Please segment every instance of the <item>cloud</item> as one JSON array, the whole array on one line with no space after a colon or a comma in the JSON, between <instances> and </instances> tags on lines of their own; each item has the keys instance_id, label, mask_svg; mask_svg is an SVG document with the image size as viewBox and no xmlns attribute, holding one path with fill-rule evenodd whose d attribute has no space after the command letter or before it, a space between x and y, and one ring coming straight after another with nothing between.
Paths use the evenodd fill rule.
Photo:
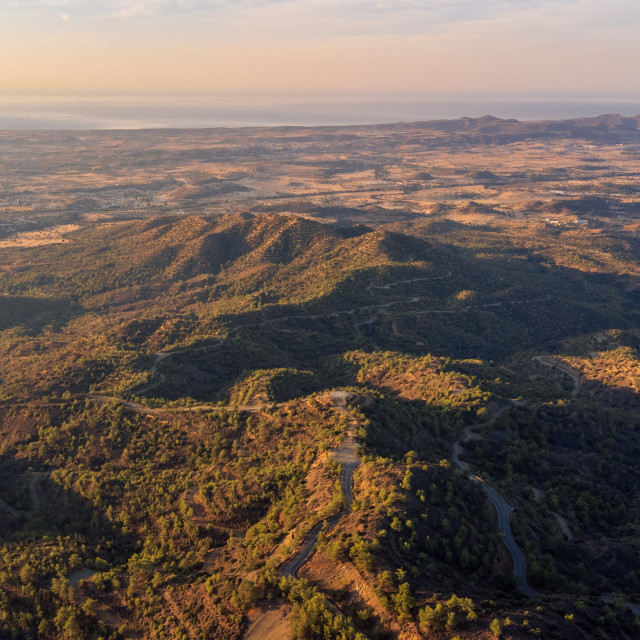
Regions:
<instances>
[{"instance_id":1,"label":"cloud","mask_svg":"<svg viewBox=\"0 0 640 640\"><path fill-rule=\"evenodd\" d=\"M23 1L18 1L10 3L13 7L29 8L36 7L46 7L44 8L53 7L61 7L70 5L70 0L25 0ZM74 4L84 1L82 0L75 0Z\"/></svg>"},{"instance_id":2,"label":"cloud","mask_svg":"<svg viewBox=\"0 0 640 640\"><path fill-rule=\"evenodd\" d=\"M111 4L113 4L110 16L120 18L130 18L177 13L191 13L199 10L198 4L203 4L193 0L121 0Z\"/></svg>"},{"instance_id":3,"label":"cloud","mask_svg":"<svg viewBox=\"0 0 640 640\"><path fill-rule=\"evenodd\" d=\"M293 21L302 20L301 26L310 26L314 23L350 28L354 33L371 27L392 29L401 23L407 26L414 24L422 28L432 25L465 19L486 17L515 5L522 7L540 4L541 0L438 0L90 0L27 0L14 5L37 7L61 6L70 3L91 7L90 11L95 15L123 18L132 18L181 14L186 15L208 16L214 19L223 19L241 16L253 25L263 18L278 17L284 19L283 27L292 26Z\"/></svg>"},{"instance_id":4,"label":"cloud","mask_svg":"<svg viewBox=\"0 0 640 640\"><path fill-rule=\"evenodd\" d=\"M606 4L592 0L120 0L11 0L4 3L4 8L0 10L4 14L33 16L36 11L48 16L53 8L72 7L74 18L100 19L104 17L133 20L147 18L158 20L176 16L194 20L193 26L196 30L204 24L208 24L217 32L224 32L228 27L236 28L246 34L287 35L305 37L384 35L411 33L430 33L461 23L477 23L481 25L487 21L518 21L518 16L533 16L536 21L557 15L568 29L573 22L585 23L585 15L593 18L595 27L600 26L600 21L638 24L636 0L611 0Z\"/></svg>"},{"instance_id":5,"label":"cloud","mask_svg":"<svg viewBox=\"0 0 640 640\"><path fill-rule=\"evenodd\" d=\"M7 42L15 50L29 51L29 43L38 38L53 38L61 52L72 37L92 38L102 52L95 63L102 69L113 69L116 78L138 73L136 81L153 82L169 84L162 71L173 59L180 60L180 69L193 67L204 80L193 79L192 84L215 82L214 74L201 71L205 62L229 87L243 81L248 86L267 82L267 75L297 65L300 78L290 83L314 82L323 73L325 87L348 75L348 85L367 84L421 86L431 78L440 86L466 88L469 81L481 83L484 74L502 70L494 84L549 86L548 78L560 76L560 69L567 69L558 85L582 72L581 84L596 87L608 73L587 77L592 69L621 68L630 78L638 60L637 33L640 22L636 0L558 0L0 0L0 21L9 26ZM83 65L72 53L67 64L70 70ZM164 65L147 66L161 57L167 57ZM176 81L182 82L183 70Z\"/></svg>"},{"instance_id":6,"label":"cloud","mask_svg":"<svg viewBox=\"0 0 640 640\"><path fill-rule=\"evenodd\" d=\"M128 18L131 17L152 15L159 12L165 8L169 3L162 0L139 0L135 1L131 1L118 3L113 12L112 17Z\"/></svg>"}]
</instances>

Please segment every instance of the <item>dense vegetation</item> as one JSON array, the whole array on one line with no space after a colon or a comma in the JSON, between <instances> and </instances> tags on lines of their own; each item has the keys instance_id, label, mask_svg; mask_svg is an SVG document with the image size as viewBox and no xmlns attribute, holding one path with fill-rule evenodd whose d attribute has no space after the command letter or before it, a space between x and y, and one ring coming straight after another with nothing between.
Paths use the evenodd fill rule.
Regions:
<instances>
[{"instance_id":1,"label":"dense vegetation","mask_svg":"<svg viewBox=\"0 0 640 640\"><path fill-rule=\"evenodd\" d=\"M260 624L276 613L286 621L286 637L359 640L363 638L634 638L640 630L627 603L640 601L639 411L640 386L636 226L574 227L538 222L510 231L511 217L502 213L486 224L453 220L449 204L381 226L335 226L279 214L281 204L261 204L252 214L171 216L88 225L70 235L72 243L0 251L0 638L51 639L189 638L256 639ZM342 510L341 469L330 453L353 427L362 464L355 471L353 508L319 534L317 551L295 578L279 576L278 567L301 545L315 525ZM493 507L471 473L492 486L514 507L513 533L526 554L530 582L543 596L529 602L518 592ZM242 191L230 173L226 183L191 175L193 185L173 182L147 187L177 190L187 202ZM587 199L531 203L531 212L619 215L610 201ZM385 179L385 163L335 161L320 166L327 181L357 170ZM286 211L319 216L356 215L358 210L299 202ZM475 188L516 178L467 170ZM495 216L492 208L473 201L457 214ZM344 412L329 396L335 388L354 394ZM634 202L624 202L624 215L635 215Z\"/></svg>"}]
</instances>

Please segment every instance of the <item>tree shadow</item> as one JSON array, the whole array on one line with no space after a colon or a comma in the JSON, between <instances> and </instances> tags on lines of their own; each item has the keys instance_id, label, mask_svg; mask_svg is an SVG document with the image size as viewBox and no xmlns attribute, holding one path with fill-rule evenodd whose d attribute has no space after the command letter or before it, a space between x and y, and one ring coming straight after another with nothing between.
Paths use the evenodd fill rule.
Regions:
<instances>
[{"instance_id":1,"label":"tree shadow","mask_svg":"<svg viewBox=\"0 0 640 640\"><path fill-rule=\"evenodd\" d=\"M83 314L85 310L80 305L68 298L52 298L6 295L0 295L0 331L16 327L21 327L29 331L41 332L47 325L58 329L73 319Z\"/></svg>"},{"instance_id":2,"label":"tree shadow","mask_svg":"<svg viewBox=\"0 0 640 640\"><path fill-rule=\"evenodd\" d=\"M0 541L35 541L63 536L83 536L88 548L102 546L101 554L97 556L88 555L86 560L95 563L97 557L108 563L121 562L134 551L135 545L133 538L124 535L88 500L71 489L63 486L52 478L53 467L39 464L36 469L26 460L4 455L0 457L0 508L6 515L0 523ZM106 540L111 542L104 546Z\"/></svg>"},{"instance_id":3,"label":"tree shadow","mask_svg":"<svg viewBox=\"0 0 640 640\"><path fill-rule=\"evenodd\" d=\"M269 305L257 310L219 316L204 331L228 334L222 346L204 351L198 343L161 363L167 382L153 389L152 396L174 400L186 394L200 399L223 398L244 370L289 367L314 371L320 381L328 356L337 356L351 349L390 350L413 355L435 354L446 357L505 361L531 349L543 353L558 350L569 338L612 328L627 329L638 325L638 293L626 290L613 276L563 267L546 267L538 256L521 248L500 249L500 255L480 256L473 250L423 243L415 248L414 260L430 260L433 266L425 269L424 262L358 270L339 282L332 290L306 303Z\"/></svg>"},{"instance_id":4,"label":"tree shadow","mask_svg":"<svg viewBox=\"0 0 640 640\"><path fill-rule=\"evenodd\" d=\"M637 429L639 402L638 396L632 389L617 389L591 380L576 397L555 385L548 385L549 397L513 407L480 432L483 438L466 442L463 456L479 474L494 481L516 510L516 532L532 559L532 578L548 589L574 589L581 584L597 593L623 591L633 601L640 599L640 584L633 569L638 564L637 533L640 522L636 505L640 477L637 462L640 451L640 434ZM567 538L560 526L557 513L567 521L573 539Z\"/></svg>"}]
</instances>

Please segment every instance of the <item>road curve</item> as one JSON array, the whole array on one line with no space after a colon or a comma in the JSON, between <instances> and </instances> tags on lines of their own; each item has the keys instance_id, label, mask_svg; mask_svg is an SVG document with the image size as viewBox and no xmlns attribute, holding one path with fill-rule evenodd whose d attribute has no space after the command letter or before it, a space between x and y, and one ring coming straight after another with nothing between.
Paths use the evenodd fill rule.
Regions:
<instances>
[{"instance_id":1,"label":"road curve","mask_svg":"<svg viewBox=\"0 0 640 640\"><path fill-rule=\"evenodd\" d=\"M517 544L513 536L510 524L512 509L504 499L491 487L478 476L471 474L468 479L480 484L482 488L497 511L498 517L498 527L504 538L504 542L513 559L514 573L518 590L528 597L538 597L542 595L530 587L527 581L527 573L526 558L522 550ZM455 442L453 446L453 462L462 471L469 472L471 466L459 458L462 451L461 443L481 437L474 432L476 428L493 424L497 418L510 408L513 404L508 404L495 411L489 420L483 423L471 425L465 429L463 439Z\"/></svg>"},{"instance_id":2,"label":"road curve","mask_svg":"<svg viewBox=\"0 0 640 640\"><path fill-rule=\"evenodd\" d=\"M476 429L494 424L501 415L513 406L512 404L508 404L501 407L493 413L489 420L481 423L477 423L467 426L463 431L463 438L455 442L453 446L453 453L452 457L455 465L459 468L465 471L470 470L470 465L460 459L460 455L462 452L462 444L475 439L481 439L481 436L474 432Z\"/></svg>"},{"instance_id":3,"label":"road curve","mask_svg":"<svg viewBox=\"0 0 640 640\"><path fill-rule=\"evenodd\" d=\"M640 606L631 602L625 601L624 603L627 608L631 611L634 616L640 616ZM600 600L605 603L610 604L614 604L614 599L607 597L601 597Z\"/></svg>"},{"instance_id":4,"label":"road curve","mask_svg":"<svg viewBox=\"0 0 640 640\"><path fill-rule=\"evenodd\" d=\"M511 516L513 510L499 494L494 489L481 479L475 476L469 476L472 480L479 483L496 509L498 516L498 526L500 531L504 536L505 545L512 556L514 567L514 575L516 579L518 590L525 595L532 598L539 597L543 595L530 587L527 581L527 568L525 555L513 537L510 524Z\"/></svg>"},{"instance_id":5,"label":"road curve","mask_svg":"<svg viewBox=\"0 0 640 640\"><path fill-rule=\"evenodd\" d=\"M258 323L239 324L229 331L226 338L221 337L215 338L216 342L211 343L198 347L192 347L167 351L160 351L153 353L154 359L152 365L148 370L152 377L157 375L157 379L142 386L135 385L126 391L131 394L141 395L159 387L166 382L166 375L158 370L160 364L166 359L176 355L207 350L221 347L228 337L244 328L256 328L294 319L313 319L344 315L351 315L358 311L385 309L398 304L412 304L420 301L421 297L414 297L395 300L383 304L358 306L351 309L326 313L306 315L292 315L275 318ZM490 303L449 310L424 310L413 313L417 315L426 314L449 314L462 313L479 308L499 307L505 304L522 304L538 301L542 299L532 299L507 302ZM371 283L364 289L373 296L373 289L388 290L400 284L422 281L436 281L452 277L453 273L449 271L443 275L430 277L424 277L402 280L378 286ZM88 397L101 403L113 401L118 401L136 412L151 414L161 412L145 408L138 403L100 394L84 394ZM362 337L360 326L372 324L378 319L377 311L373 316L361 322L355 324L356 338ZM216 410L216 407L205 406L177 409L184 411L190 411L204 409ZM258 407L251 406L235 407L242 411L256 411Z\"/></svg>"},{"instance_id":6,"label":"road curve","mask_svg":"<svg viewBox=\"0 0 640 640\"><path fill-rule=\"evenodd\" d=\"M313 554L321 530L329 531L335 527L343 516L350 512L353 501L353 473L360 464L360 460L357 456L357 445L353 423L343 442L331 452L331 458L342 464L340 482L343 498L343 505L341 511L318 522L311 530L298 550L279 567L280 574L285 577L295 577L301 568L310 558ZM329 396L336 411L343 413L347 412L347 403L353 394L346 392L332 392Z\"/></svg>"},{"instance_id":7,"label":"road curve","mask_svg":"<svg viewBox=\"0 0 640 640\"><path fill-rule=\"evenodd\" d=\"M26 519L40 510L41 505L36 486L46 474L43 472L32 472L29 487L30 497L32 506L30 511L18 511L10 505L0 498L0 510L3 510L17 520Z\"/></svg>"},{"instance_id":8,"label":"road curve","mask_svg":"<svg viewBox=\"0 0 640 640\"><path fill-rule=\"evenodd\" d=\"M343 516L350 511L353 500L353 473L359 462L355 463L344 463L341 472L341 486L343 494L343 507L340 512L321 521L314 526L307 536L301 547L287 560L280 566L279 571L282 576L287 577L296 577L298 572L313 554L319 535L322 530L329 531L335 527Z\"/></svg>"},{"instance_id":9,"label":"road curve","mask_svg":"<svg viewBox=\"0 0 640 640\"><path fill-rule=\"evenodd\" d=\"M569 376L573 382L573 388L570 394L574 397L577 396L581 389L581 378L578 372L569 365L550 356L538 355L534 356L534 360L546 367L555 368Z\"/></svg>"},{"instance_id":10,"label":"road curve","mask_svg":"<svg viewBox=\"0 0 640 640\"><path fill-rule=\"evenodd\" d=\"M519 591L528 597L533 598L541 597L543 595L529 586L527 579L527 568L525 555L514 539L511 529L511 515L513 510L499 493L478 476L469 475L470 480L479 483L498 513L498 526L500 531L504 536L505 545L512 556L517 587ZM468 471L470 465L458 459L461 448L460 443L479 437L472 431L476 428L491 424L510 406L505 406L495 413L488 422L469 426L464 430L464 439L453 444L453 458L456 465L463 471ZM564 533L571 540L572 536L567 523L562 517L554 513ZM624 605L636 616L640 616L640 605L635 604L624 600ZM608 604L613 604L613 599L608 597L601 597L600 600Z\"/></svg>"}]
</instances>

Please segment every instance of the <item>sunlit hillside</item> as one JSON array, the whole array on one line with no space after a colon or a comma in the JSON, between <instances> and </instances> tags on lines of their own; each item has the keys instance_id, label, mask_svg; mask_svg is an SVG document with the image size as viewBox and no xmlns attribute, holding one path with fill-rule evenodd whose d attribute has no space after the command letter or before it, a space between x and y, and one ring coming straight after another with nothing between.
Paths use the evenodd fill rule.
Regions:
<instances>
[{"instance_id":1,"label":"sunlit hillside","mask_svg":"<svg viewBox=\"0 0 640 640\"><path fill-rule=\"evenodd\" d=\"M638 287L637 121L610 117L559 123L521 123L491 119L332 129L219 131L184 134L169 157L167 133L89 134L63 164L46 152L36 163L39 135L23 148L40 175L20 214L12 201L2 208L0 266L0 639L345 639L636 638L640 632L640 513L638 501L640 441ZM109 154L90 180L75 171L109 142L122 150L122 167L140 169L116 185ZM20 134L3 141L5 158L17 158ZM64 149L72 134L52 133L42 137Z\"/></svg>"}]
</instances>

